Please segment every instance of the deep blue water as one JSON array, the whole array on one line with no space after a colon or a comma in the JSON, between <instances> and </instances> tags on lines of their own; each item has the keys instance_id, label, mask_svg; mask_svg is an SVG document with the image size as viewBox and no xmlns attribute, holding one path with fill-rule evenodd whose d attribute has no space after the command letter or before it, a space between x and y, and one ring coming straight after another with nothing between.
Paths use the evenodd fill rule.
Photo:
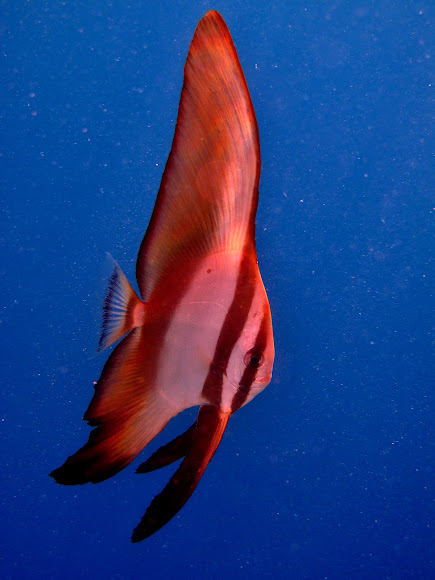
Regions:
<instances>
[{"instance_id":1,"label":"deep blue water","mask_svg":"<svg viewBox=\"0 0 435 580\"><path fill-rule=\"evenodd\" d=\"M1 190L2 374L1 578L168 578L423 579L434 578L434 500L433 365L431 346L431 224L435 173L430 147L433 136L433 3L429 1L214 1L63 2L3 0L0 4L2 59L0 174ZM166 484L174 467L146 475L135 475L134 469L149 453L178 434L193 420L194 409L175 419L134 464L104 483L76 488L57 486L47 474L86 441L90 429L81 419L107 355L95 355L104 285L104 256L110 251L132 282L137 251L151 213L173 136L186 53L198 20L211 8L220 10L232 34L244 70L258 120L262 152L260 202L257 218L257 250L273 313L276 347L275 369L271 386L232 418L219 449L190 501L173 521L142 544L130 545L129 536L152 498Z\"/></svg>"}]
</instances>

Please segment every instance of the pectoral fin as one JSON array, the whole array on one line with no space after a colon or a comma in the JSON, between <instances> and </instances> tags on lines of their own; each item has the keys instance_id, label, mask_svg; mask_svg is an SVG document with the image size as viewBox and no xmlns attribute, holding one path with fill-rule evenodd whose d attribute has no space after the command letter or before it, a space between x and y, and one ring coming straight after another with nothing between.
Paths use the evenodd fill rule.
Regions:
<instances>
[{"instance_id":1,"label":"pectoral fin","mask_svg":"<svg viewBox=\"0 0 435 580\"><path fill-rule=\"evenodd\" d=\"M221 412L217 407L203 405L200 409L192 438L191 446L185 458L162 492L154 498L138 526L134 530L132 537L134 543L144 540L165 525L182 508L194 491L208 464L215 452L220 442L228 421L230 414ZM170 453L168 457L174 457Z\"/></svg>"},{"instance_id":2,"label":"pectoral fin","mask_svg":"<svg viewBox=\"0 0 435 580\"><path fill-rule=\"evenodd\" d=\"M101 333L98 348L100 352L118 340L133 329L142 325L144 321L145 313L145 306L140 300L132 288L124 274L118 265L108 253L107 258L111 260L113 265L112 274L109 280L107 292L103 307L103 317Z\"/></svg>"}]
</instances>

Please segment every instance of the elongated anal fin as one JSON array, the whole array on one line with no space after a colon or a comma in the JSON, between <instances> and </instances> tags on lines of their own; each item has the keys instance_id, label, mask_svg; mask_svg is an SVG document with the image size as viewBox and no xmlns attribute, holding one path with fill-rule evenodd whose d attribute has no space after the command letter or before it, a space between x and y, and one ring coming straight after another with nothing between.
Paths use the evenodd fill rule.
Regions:
<instances>
[{"instance_id":1,"label":"elongated anal fin","mask_svg":"<svg viewBox=\"0 0 435 580\"><path fill-rule=\"evenodd\" d=\"M131 540L135 543L142 541L157 531L175 516L191 496L220 442L231 413L223 413L215 406L202 406L199 411L191 446L186 456L175 473L161 493L154 498L138 526L134 530Z\"/></svg>"},{"instance_id":2,"label":"elongated anal fin","mask_svg":"<svg viewBox=\"0 0 435 580\"><path fill-rule=\"evenodd\" d=\"M196 421L190 428L167 444L161 447L155 452L144 462L137 468L136 473L140 474L147 473L166 466L180 459L186 455L191 447L196 428Z\"/></svg>"},{"instance_id":3,"label":"elongated anal fin","mask_svg":"<svg viewBox=\"0 0 435 580\"><path fill-rule=\"evenodd\" d=\"M109 280L107 292L103 307L103 318L100 338L97 351L101 351L115 342L134 328L142 325L144 320L145 307L143 302L137 296L117 263L113 260L113 271Z\"/></svg>"},{"instance_id":4,"label":"elongated anal fin","mask_svg":"<svg viewBox=\"0 0 435 580\"><path fill-rule=\"evenodd\" d=\"M142 354L147 350L151 361L158 359L159 341L154 328L147 325L130 332L112 352L95 387L94 396L83 418L96 428L90 434L88 442L57 469L50 474L59 484L70 485L100 482L114 475L127 466L182 408L168 402L167 398L161 396L154 383L153 368Z\"/></svg>"}]
</instances>

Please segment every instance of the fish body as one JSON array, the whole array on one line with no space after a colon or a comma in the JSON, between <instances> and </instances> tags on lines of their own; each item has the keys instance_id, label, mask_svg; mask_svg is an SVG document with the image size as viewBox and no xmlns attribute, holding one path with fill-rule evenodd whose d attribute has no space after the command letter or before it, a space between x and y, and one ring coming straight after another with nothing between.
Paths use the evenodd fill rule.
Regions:
<instances>
[{"instance_id":1,"label":"fish body","mask_svg":"<svg viewBox=\"0 0 435 580\"><path fill-rule=\"evenodd\" d=\"M100 350L124 337L111 354L96 385L94 396L84 417L94 428L87 443L51 474L58 483L69 485L103 481L126 467L175 415L192 406L200 406L197 419L190 429L160 449L138 468L139 473L151 471L185 457L166 487L152 502L131 538L135 543L154 533L174 516L191 495L220 442L230 416L267 386L271 378L274 350L270 308L257 264L254 236L260 166L258 131L252 105L237 55L226 25L218 12L207 12L198 25L189 50L174 139L152 216L138 254L136 273L140 298L134 291L119 267L115 263L104 307Z\"/></svg>"}]
</instances>

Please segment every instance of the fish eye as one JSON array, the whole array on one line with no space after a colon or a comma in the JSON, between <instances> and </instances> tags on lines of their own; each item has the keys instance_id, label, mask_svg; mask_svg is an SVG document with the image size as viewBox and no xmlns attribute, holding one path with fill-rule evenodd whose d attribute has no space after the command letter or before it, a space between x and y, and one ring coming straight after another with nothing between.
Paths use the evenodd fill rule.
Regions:
<instances>
[{"instance_id":1,"label":"fish eye","mask_svg":"<svg viewBox=\"0 0 435 580\"><path fill-rule=\"evenodd\" d=\"M247 367L258 368L260 367L263 362L264 358L262 353L252 349L246 353L244 358L244 362Z\"/></svg>"}]
</instances>

